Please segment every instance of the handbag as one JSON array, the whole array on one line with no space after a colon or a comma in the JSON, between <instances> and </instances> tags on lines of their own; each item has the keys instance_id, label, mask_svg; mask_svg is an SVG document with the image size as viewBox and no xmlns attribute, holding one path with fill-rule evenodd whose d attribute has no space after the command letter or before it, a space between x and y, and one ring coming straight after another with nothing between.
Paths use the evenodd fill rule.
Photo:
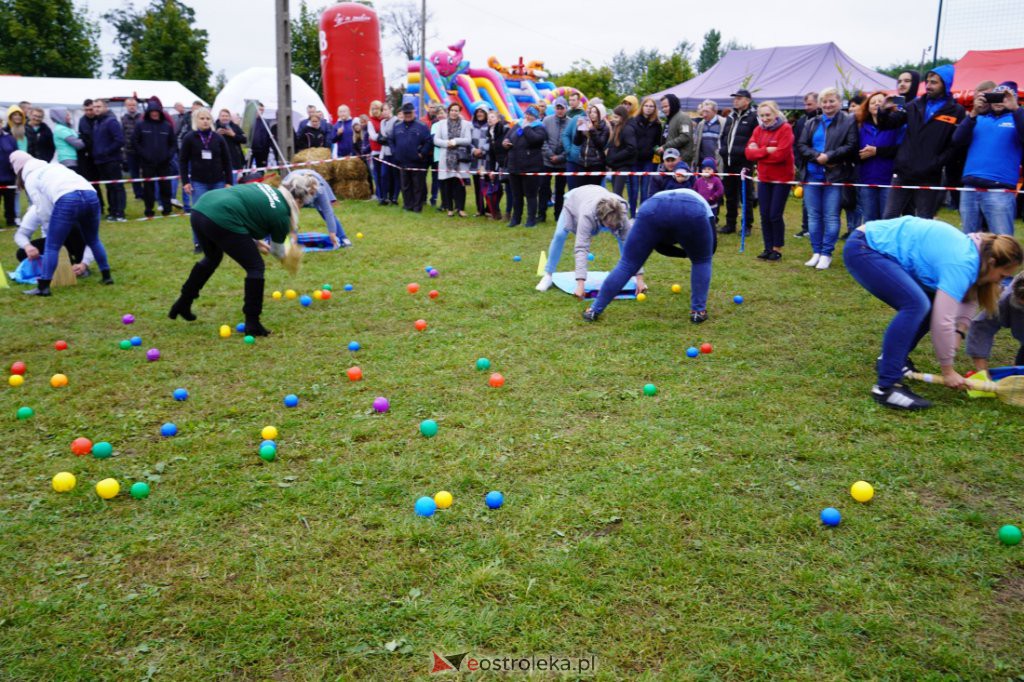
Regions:
<instances>
[{"instance_id":1,"label":"handbag","mask_svg":"<svg viewBox=\"0 0 1024 682\"><path fill-rule=\"evenodd\" d=\"M456 154L456 158L459 163L470 163L472 159L471 154L471 148L466 146L460 145L455 148Z\"/></svg>"}]
</instances>

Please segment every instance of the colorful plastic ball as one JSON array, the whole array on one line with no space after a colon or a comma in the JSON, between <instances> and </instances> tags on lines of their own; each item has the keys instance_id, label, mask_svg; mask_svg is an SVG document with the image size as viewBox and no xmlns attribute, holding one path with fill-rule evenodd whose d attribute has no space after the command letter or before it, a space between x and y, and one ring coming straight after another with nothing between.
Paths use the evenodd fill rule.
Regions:
<instances>
[{"instance_id":1,"label":"colorful plastic ball","mask_svg":"<svg viewBox=\"0 0 1024 682\"><path fill-rule=\"evenodd\" d=\"M123 350L128 350L132 348L131 340L126 339L119 342L119 348Z\"/></svg>"},{"instance_id":2,"label":"colorful plastic ball","mask_svg":"<svg viewBox=\"0 0 1024 682\"><path fill-rule=\"evenodd\" d=\"M362 346L356 341L351 341L348 345L348 350L352 352L356 352L360 350Z\"/></svg>"},{"instance_id":3,"label":"colorful plastic ball","mask_svg":"<svg viewBox=\"0 0 1024 682\"><path fill-rule=\"evenodd\" d=\"M108 442L102 441L94 444L92 448L92 454L95 459L105 459L111 457L113 450L112 445Z\"/></svg>"},{"instance_id":4,"label":"colorful plastic ball","mask_svg":"<svg viewBox=\"0 0 1024 682\"><path fill-rule=\"evenodd\" d=\"M76 478L71 472L60 472L53 476L51 483L53 490L59 493L69 492L69 491L73 490L77 482Z\"/></svg>"},{"instance_id":5,"label":"colorful plastic ball","mask_svg":"<svg viewBox=\"0 0 1024 682\"><path fill-rule=\"evenodd\" d=\"M245 329L245 323L243 322L239 322L235 327L235 331L239 333L243 333L244 335Z\"/></svg>"},{"instance_id":6,"label":"colorful plastic ball","mask_svg":"<svg viewBox=\"0 0 1024 682\"><path fill-rule=\"evenodd\" d=\"M146 357L147 361L154 362L160 359L161 353L159 349L155 348L150 348L152 349L147 350Z\"/></svg>"},{"instance_id":7,"label":"colorful plastic ball","mask_svg":"<svg viewBox=\"0 0 1024 682\"><path fill-rule=\"evenodd\" d=\"M587 258L588 261L594 261L595 257L593 253L588 253Z\"/></svg>"},{"instance_id":8,"label":"colorful plastic ball","mask_svg":"<svg viewBox=\"0 0 1024 682\"><path fill-rule=\"evenodd\" d=\"M19 374L14 374L9 377L8 382L11 387L20 387L24 382L24 377Z\"/></svg>"},{"instance_id":9,"label":"colorful plastic ball","mask_svg":"<svg viewBox=\"0 0 1024 682\"><path fill-rule=\"evenodd\" d=\"M327 300L331 299L332 295L333 294L329 291L323 291L322 290L321 295L322 300Z\"/></svg>"},{"instance_id":10,"label":"colorful plastic ball","mask_svg":"<svg viewBox=\"0 0 1024 682\"><path fill-rule=\"evenodd\" d=\"M110 478L102 480L96 484L95 489L98 496L105 500L111 499L117 496L120 490L120 485L116 479Z\"/></svg>"},{"instance_id":11,"label":"colorful plastic ball","mask_svg":"<svg viewBox=\"0 0 1024 682\"><path fill-rule=\"evenodd\" d=\"M795 198L802 198L804 193L803 187L799 185L794 188L793 193Z\"/></svg>"},{"instance_id":12,"label":"colorful plastic ball","mask_svg":"<svg viewBox=\"0 0 1024 682\"><path fill-rule=\"evenodd\" d=\"M357 232L356 234L356 238L358 239L362 239L364 236L362 232Z\"/></svg>"},{"instance_id":13,"label":"colorful plastic ball","mask_svg":"<svg viewBox=\"0 0 1024 682\"><path fill-rule=\"evenodd\" d=\"M676 294L681 293L682 289L681 285L677 284L672 284L671 289L672 293Z\"/></svg>"},{"instance_id":14,"label":"colorful plastic ball","mask_svg":"<svg viewBox=\"0 0 1024 682\"><path fill-rule=\"evenodd\" d=\"M871 500L874 495L874 489L872 485L865 481L861 480L856 482L851 486L850 491L851 496L858 502L865 503Z\"/></svg>"},{"instance_id":15,"label":"colorful plastic ball","mask_svg":"<svg viewBox=\"0 0 1024 682\"><path fill-rule=\"evenodd\" d=\"M439 297L439 291L437 290L431 290L428 294L429 298L431 299L435 299Z\"/></svg>"},{"instance_id":16,"label":"colorful plastic ball","mask_svg":"<svg viewBox=\"0 0 1024 682\"><path fill-rule=\"evenodd\" d=\"M733 302L736 304L741 304L745 301L744 300L743 296L739 295L735 295L733 298Z\"/></svg>"},{"instance_id":17,"label":"colorful plastic ball","mask_svg":"<svg viewBox=\"0 0 1024 682\"><path fill-rule=\"evenodd\" d=\"M1022 540L1022 533L1021 529L1013 525L1003 525L998 532L998 537L1001 543L1007 546L1014 546L1020 544Z\"/></svg>"},{"instance_id":18,"label":"colorful plastic ball","mask_svg":"<svg viewBox=\"0 0 1024 682\"><path fill-rule=\"evenodd\" d=\"M314 300L322 300L323 296L323 292L320 290L314 290L312 296Z\"/></svg>"},{"instance_id":19,"label":"colorful plastic ball","mask_svg":"<svg viewBox=\"0 0 1024 682\"><path fill-rule=\"evenodd\" d=\"M379 413L383 413L387 412L390 408L390 404L388 399L384 397L376 397L373 402L372 406L375 411Z\"/></svg>"},{"instance_id":20,"label":"colorful plastic ball","mask_svg":"<svg viewBox=\"0 0 1024 682\"><path fill-rule=\"evenodd\" d=\"M345 284L343 288L346 292L350 292L354 290L354 286L351 284Z\"/></svg>"},{"instance_id":21,"label":"colorful plastic ball","mask_svg":"<svg viewBox=\"0 0 1024 682\"><path fill-rule=\"evenodd\" d=\"M253 345L255 342L255 337L251 335L247 335L243 338L243 342L249 345Z\"/></svg>"},{"instance_id":22,"label":"colorful plastic ball","mask_svg":"<svg viewBox=\"0 0 1024 682\"><path fill-rule=\"evenodd\" d=\"M480 357L476 362L476 370L484 371L490 368L491 364L490 360L485 357Z\"/></svg>"},{"instance_id":23,"label":"colorful plastic ball","mask_svg":"<svg viewBox=\"0 0 1024 682\"><path fill-rule=\"evenodd\" d=\"M839 525L841 521L841 515L839 511L831 506L822 510L820 514L820 519L823 524L830 527L834 527Z\"/></svg>"},{"instance_id":24,"label":"colorful plastic ball","mask_svg":"<svg viewBox=\"0 0 1024 682\"><path fill-rule=\"evenodd\" d=\"M513 262L519 262L522 260L521 257L522 256L517 255L513 256Z\"/></svg>"},{"instance_id":25,"label":"colorful plastic ball","mask_svg":"<svg viewBox=\"0 0 1024 682\"><path fill-rule=\"evenodd\" d=\"M261 437L266 440L275 440L278 436L278 430L273 426L267 426L264 427L261 431Z\"/></svg>"},{"instance_id":26,"label":"colorful plastic ball","mask_svg":"<svg viewBox=\"0 0 1024 682\"><path fill-rule=\"evenodd\" d=\"M427 322L422 319L418 319L414 324L415 329L418 331L424 331L427 327Z\"/></svg>"},{"instance_id":27,"label":"colorful plastic ball","mask_svg":"<svg viewBox=\"0 0 1024 682\"><path fill-rule=\"evenodd\" d=\"M701 354L708 354L712 353L713 349L712 344L706 342L701 344L700 349Z\"/></svg>"},{"instance_id":28,"label":"colorful plastic ball","mask_svg":"<svg viewBox=\"0 0 1024 682\"><path fill-rule=\"evenodd\" d=\"M24 375L26 371L26 366L24 362L20 361L15 361L17 362L12 363L11 370L11 374L18 375Z\"/></svg>"},{"instance_id":29,"label":"colorful plastic ball","mask_svg":"<svg viewBox=\"0 0 1024 682\"><path fill-rule=\"evenodd\" d=\"M68 377L63 374L59 373L52 376L50 380L51 387L57 388L66 387L68 384Z\"/></svg>"},{"instance_id":30,"label":"colorful plastic ball","mask_svg":"<svg viewBox=\"0 0 1024 682\"><path fill-rule=\"evenodd\" d=\"M691 358L695 358L699 356L700 352L698 348L690 346L686 351L686 355Z\"/></svg>"},{"instance_id":31,"label":"colorful plastic ball","mask_svg":"<svg viewBox=\"0 0 1024 682\"><path fill-rule=\"evenodd\" d=\"M135 347L141 346L142 344L142 338L139 336L133 336L130 340L130 344Z\"/></svg>"},{"instance_id":32,"label":"colorful plastic ball","mask_svg":"<svg viewBox=\"0 0 1024 682\"><path fill-rule=\"evenodd\" d=\"M420 430L422 435L428 438L435 436L438 432L438 425L435 420L428 419L422 421L420 425Z\"/></svg>"},{"instance_id":33,"label":"colorful plastic ball","mask_svg":"<svg viewBox=\"0 0 1024 682\"><path fill-rule=\"evenodd\" d=\"M272 298L275 300L281 300L283 296L282 292L280 291L275 290L272 294Z\"/></svg>"},{"instance_id":34,"label":"colorful plastic ball","mask_svg":"<svg viewBox=\"0 0 1024 682\"><path fill-rule=\"evenodd\" d=\"M297 395L293 394L289 394L285 396L283 401L285 406L291 408L296 407L299 403L299 399Z\"/></svg>"},{"instance_id":35,"label":"colorful plastic ball","mask_svg":"<svg viewBox=\"0 0 1024 682\"><path fill-rule=\"evenodd\" d=\"M433 497L433 499L438 509L446 509L450 508L453 502L453 495L448 491L443 490L436 493Z\"/></svg>"},{"instance_id":36,"label":"colorful plastic ball","mask_svg":"<svg viewBox=\"0 0 1024 682\"><path fill-rule=\"evenodd\" d=\"M125 314L122 318L122 323L125 325L130 325L134 323L135 319L134 315L130 314Z\"/></svg>"},{"instance_id":37,"label":"colorful plastic ball","mask_svg":"<svg viewBox=\"0 0 1024 682\"><path fill-rule=\"evenodd\" d=\"M62 351L67 349L68 345L66 341L62 340L59 340L55 342L54 346L57 351Z\"/></svg>"},{"instance_id":38,"label":"colorful plastic ball","mask_svg":"<svg viewBox=\"0 0 1024 682\"><path fill-rule=\"evenodd\" d=\"M431 517L437 510L437 505L433 498L426 496L418 498L414 507L416 515L424 517Z\"/></svg>"},{"instance_id":39,"label":"colorful plastic ball","mask_svg":"<svg viewBox=\"0 0 1024 682\"><path fill-rule=\"evenodd\" d=\"M489 491L485 497L485 503L488 508L493 509L498 509L504 504L504 497L502 493L498 491Z\"/></svg>"},{"instance_id":40,"label":"colorful plastic ball","mask_svg":"<svg viewBox=\"0 0 1024 682\"><path fill-rule=\"evenodd\" d=\"M129 492L132 498L137 499L144 499L148 497L150 493L150 486L144 482L135 482L130 486Z\"/></svg>"},{"instance_id":41,"label":"colorful plastic ball","mask_svg":"<svg viewBox=\"0 0 1024 682\"><path fill-rule=\"evenodd\" d=\"M219 329L219 336L222 338L230 338L232 334L232 330L230 326L226 325L221 325Z\"/></svg>"},{"instance_id":42,"label":"colorful plastic ball","mask_svg":"<svg viewBox=\"0 0 1024 682\"><path fill-rule=\"evenodd\" d=\"M643 391L646 396L652 396L656 395L657 391L657 387L652 383L644 384Z\"/></svg>"},{"instance_id":43,"label":"colorful plastic ball","mask_svg":"<svg viewBox=\"0 0 1024 682\"><path fill-rule=\"evenodd\" d=\"M71 444L71 449L72 453L79 456L83 456L89 454L92 448L92 443L90 439L84 437L80 437L73 440Z\"/></svg>"},{"instance_id":44,"label":"colorful plastic ball","mask_svg":"<svg viewBox=\"0 0 1024 682\"><path fill-rule=\"evenodd\" d=\"M307 295L303 295L299 300L300 304L304 307L309 307L312 303L312 298Z\"/></svg>"},{"instance_id":45,"label":"colorful plastic ball","mask_svg":"<svg viewBox=\"0 0 1024 682\"><path fill-rule=\"evenodd\" d=\"M179 388L174 390L173 395L174 400L179 401L184 401L188 399L189 395L188 391L183 388Z\"/></svg>"},{"instance_id":46,"label":"colorful plastic ball","mask_svg":"<svg viewBox=\"0 0 1024 682\"><path fill-rule=\"evenodd\" d=\"M408 293L413 294L417 293L420 287L418 283L411 283L407 285L407 289Z\"/></svg>"},{"instance_id":47,"label":"colorful plastic ball","mask_svg":"<svg viewBox=\"0 0 1024 682\"><path fill-rule=\"evenodd\" d=\"M433 278L437 278L439 275L439 271L433 268L431 268L428 272L429 277Z\"/></svg>"},{"instance_id":48,"label":"colorful plastic ball","mask_svg":"<svg viewBox=\"0 0 1024 682\"><path fill-rule=\"evenodd\" d=\"M276 457L276 446L270 445L262 445L259 450L259 455L261 459L268 462L273 461Z\"/></svg>"},{"instance_id":49,"label":"colorful plastic ball","mask_svg":"<svg viewBox=\"0 0 1024 682\"><path fill-rule=\"evenodd\" d=\"M358 366L354 366L347 369L346 373L350 381L360 381L363 377L362 369Z\"/></svg>"},{"instance_id":50,"label":"colorful plastic ball","mask_svg":"<svg viewBox=\"0 0 1024 682\"><path fill-rule=\"evenodd\" d=\"M434 269L435 268L431 265L428 265L424 267L424 271L429 274L430 271Z\"/></svg>"},{"instance_id":51,"label":"colorful plastic ball","mask_svg":"<svg viewBox=\"0 0 1024 682\"><path fill-rule=\"evenodd\" d=\"M326 283L322 285L321 289L328 292L333 291L333 288L331 284L327 283Z\"/></svg>"},{"instance_id":52,"label":"colorful plastic ball","mask_svg":"<svg viewBox=\"0 0 1024 682\"><path fill-rule=\"evenodd\" d=\"M164 423L161 427L160 432L163 437L173 437L178 433L178 429L176 425L170 422Z\"/></svg>"},{"instance_id":53,"label":"colorful plastic ball","mask_svg":"<svg viewBox=\"0 0 1024 682\"><path fill-rule=\"evenodd\" d=\"M30 407L26 406L18 407L17 414L17 419L22 420L26 420L34 416L34 410Z\"/></svg>"},{"instance_id":54,"label":"colorful plastic ball","mask_svg":"<svg viewBox=\"0 0 1024 682\"><path fill-rule=\"evenodd\" d=\"M499 373L492 373L489 379L489 384L491 387L498 388L503 386L505 382L505 378Z\"/></svg>"},{"instance_id":55,"label":"colorful plastic ball","mask_svg":"<svg viewBox=\"0 0 1024 682\"><path fill-rule=\"evenodd\" d=\"M293 300L297 297L297 293L294 289L289 289L285 291L285 297L289 300Z\"/></svg>"},{"instance_id":56,"label":"colorful plastic ball","mask_svg":"<svg viewBox=\"0 0 1024 682\"><path fill-rule=\"evenodd\" d=\"M646 300L647 299L647 295L645 293L641 292L636 295L636 300L642 302Z\"/></svg>"}]
</instances>

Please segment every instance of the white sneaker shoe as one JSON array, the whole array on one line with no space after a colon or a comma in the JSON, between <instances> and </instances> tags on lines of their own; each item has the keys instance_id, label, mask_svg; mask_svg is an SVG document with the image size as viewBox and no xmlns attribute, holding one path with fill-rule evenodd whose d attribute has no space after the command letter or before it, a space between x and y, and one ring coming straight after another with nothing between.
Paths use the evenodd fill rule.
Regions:
<instances>
[{"instance_id":1,"label":"white sneaker shoe","mask_svg":"<svg viewBox=\"0 0 1024 682\"><path fill-rule=\"evenodd\" d=\"M812 267L817 266L819 262L822 257L820 254L815 253L808 261L804 263L805 266Z\"/></svg>"},{"instance_id":2,"label":"white sneaker shoe","mask_svg":"<svg viewBox=\"0 0 1024 682\"><path fill-rule=\"evenodd\" d=\"M541 292L546 291L552 286L552 275L545 273L542 278L536 287L536 290Z\"/></svg>"},{"instance_id":3,"label":"white sneaker shoe","mask_svg":"<svg viewBox=\"0 0 1024 682\"><path fill-rule=\"evenodd\" d=\"M832 257L822 255L818 261L815 267L819 270L824 270L829 268L832 261Z\"/></svg>"}]
</instances>

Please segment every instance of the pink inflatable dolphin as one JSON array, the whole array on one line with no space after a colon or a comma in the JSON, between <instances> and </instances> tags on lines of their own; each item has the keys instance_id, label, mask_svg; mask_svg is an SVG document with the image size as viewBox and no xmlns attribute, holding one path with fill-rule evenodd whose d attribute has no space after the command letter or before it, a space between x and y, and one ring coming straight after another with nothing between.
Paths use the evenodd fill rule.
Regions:
<instances>
[{"instance_id":1,"label":"pink inflatable dolphin","mask_svg":"<svg viewBox=\"0 0 1024 682\"><path fill-rule=\"evenodd\" d=\"M434 65L440 75L446 78L449 77L457 71L462 61L463 57L462 50L466 41L463 39L447 47L452 52L436 51L430 56L430 60Z\"/></svg>"}]
</instances>

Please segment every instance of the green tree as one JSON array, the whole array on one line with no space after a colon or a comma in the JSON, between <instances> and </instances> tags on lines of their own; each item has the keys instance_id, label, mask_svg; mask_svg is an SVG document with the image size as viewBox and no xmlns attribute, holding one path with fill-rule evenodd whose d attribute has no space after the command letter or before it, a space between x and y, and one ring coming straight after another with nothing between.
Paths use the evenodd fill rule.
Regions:
<instances>
[{"instance_id":1,"label":"green tree","mask_svg":"<svg viewBox=\"0 0 1024 682\"><path fill-rule=\"evenodd\" d=\"M659 54L658 49L645 49L641 48L634 53L628 55L623 49L613 56L610 66L613 73L612 85L615 92L623 93L623 96L639 92L637 88L637 84L643 76L650 62L658 58Z\"/></svg>"},{"instance_id":2,"label":"green tree","mask_svg":"<svg viewBox=\"0 0 1024 682\"><path fill-rule=\"evenodd\" d=\"M682 53L676 52L668 56L659 55L648 63L647 68L640 80L636 85L636 91L639 96L646 96L670 88L694 77L695 73L691 64Z\"/></svg>"},{"instance_id":3,"label":"green tree","mask_svg":"<svg viewBox=\"0 0 1024 682\"><path fill-rule=\"evenodd\" d=\"M292 71L303 79L315 91L322 97L322 80L319 41L319 20L320 12L309 8L305 0L302 0L298 17L291 20Z\"/></svg>"},{"instance_id":4,"label":"green tree","mask_svg":"<svg viewBox=\"0 0 1024 682\"><path fill-rule=\"evenodd\" d=\"M610 66L596 66L586 59L574 61L569 71L558 75L552 76L552 80L561 86L574 87L585 95L588 99L599 98L607 105L617 104L622 99L613 86L614 75Z\"/></svg>"},{"instance_id":5,"label":"green tree","mask_svg":"<svg viewBox=\"0 0 1024 682\"><path fill-rule=\"evenodd\" d=\"M117 41L123 51L114 58L114 75L119 77L152 80L177 80L208 102L213 96L210 85L211 71L207 62L208 35L206 31L195 27L195 11L179 0L153 0L146 9L137 12L129 5L102 15L112 23L117 33Z\"/></svg>"},{"instance_id":6,"label":"green tree","mask_svg":"<svg viewBox=\"0 0 1024 682\"><path fill-rule=\"evenodd\" d=\"M27 76L92 78L99 75L102 61L98 45L99 29L84 8L76 7L71 0L49 0L42 2L31 0L0 0L0 72Z\"/></svg>"},{"instance_id":7,"label":"green tree","mask_svg":"<svg viewBox=\"0 0 1024 682\"><path fill-rule=\"evenodd\" d=\"M704 40L697 61L696 68L698 73L703 73L712 67L720 60L723 55L721 40L721 33L715 29L710 29L704 36Z\"/></svg>"}]
</instances>

